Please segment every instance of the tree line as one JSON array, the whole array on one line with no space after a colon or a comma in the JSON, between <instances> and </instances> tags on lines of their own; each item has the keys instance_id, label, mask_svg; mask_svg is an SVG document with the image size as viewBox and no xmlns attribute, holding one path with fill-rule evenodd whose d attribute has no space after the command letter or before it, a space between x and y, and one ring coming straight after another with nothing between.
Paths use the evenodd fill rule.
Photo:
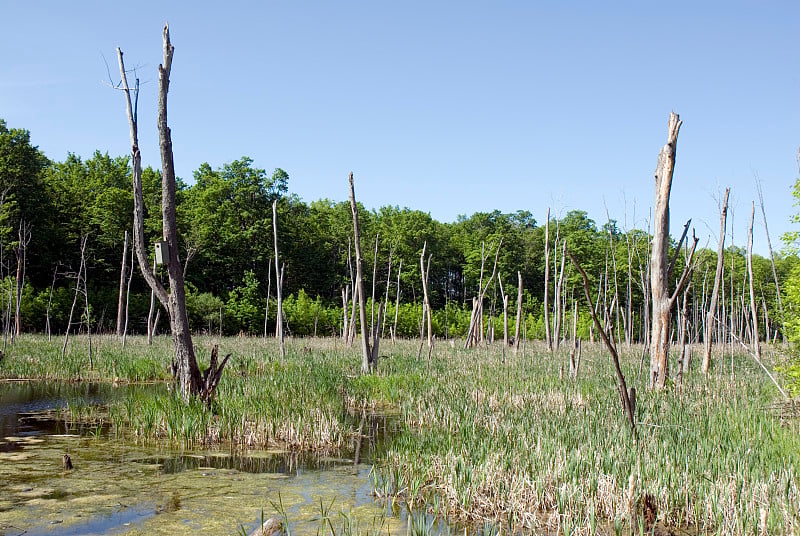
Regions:
<instances>
[{"instance_id":1,"label":"tree line","mask_svg":"<svg viewBox=\"0 0 800 536\"><path fill-rule=\"evenodd\" d=\"M587 272L595 307L621 343L643 342L647 336L648 265L652 238L647 230L623 227L613 219L598 224L580 209L537 221L531 212L481 212L440 223L425 212L391 205L370 211L359 205L365 285L369 305L385 303L384 332L400 336L419 336L422 329L423 288L421 270L426 270L433 334L438 338L467 336L475 298L484 290L479 338L503 337L504 295L513 334L518 298L522 296L521 336L544 339L548 329L555 344L574 336L595 337L583 295L581 276L564 254L569 250ZM194 171L191 183L179 180L176 193L179 253L185 277L190 324L193 330L229 334L275 334L277 306L272 204L275 200L283 281L285 332L295 335L342 335L351 316L354 261L353 227L349 202L324 199L307 202L290 192L289 175L279 167L270 172L244 157L215 168L204 162ZM13 335L22 331L62 333L67 329L82 266L86 306L72 312L74 327L112 333L118 324L120 286L129 284L119 274L124 255L130 272L131 248L125 249L126 234L131 235L133 206L130 157L97 152L85 159L71 153L62 161L53 161L31 144L29 132L0 122L0 270L4 332ZM735 244L725 247L718 309L731 335L746 339L752 331L746 248ZM703 319L717 270L717 249L699 248L682 310L689 318L690 340L703 340ZM781 337L782 320L770 259L753 254L752 269L760 336L764 341ZM152 263L155 242L161 238L161 171L146 166L142 171L145 240ZM148 332L151 295L137 268L126 291L128 332ZM777 254L774 261L779 282L787 281L798 257ZM678 241L670 239L670 254L680 275L687 256L674 253ZM157 276L166 281L165 269L156 267ZM425 247L427 268L418 261ZM545 316L545 287L549 290Z\"/></svg>"}]
</instances>

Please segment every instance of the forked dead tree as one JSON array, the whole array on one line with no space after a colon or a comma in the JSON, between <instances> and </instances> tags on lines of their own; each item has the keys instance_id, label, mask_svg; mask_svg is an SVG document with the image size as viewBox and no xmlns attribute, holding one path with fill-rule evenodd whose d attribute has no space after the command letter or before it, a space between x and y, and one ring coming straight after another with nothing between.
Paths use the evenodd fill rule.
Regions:
<instances>
[{"instance_id":1,"label":"forked dead tree","mask_svg":"<svg viewBox=\"0 0 800 536\"><path fill-rule=\"evenodd\" d=\"M757 305L755 295L753 277L752 255L753 241L753 230L755 209L754 202L751 206L751 220L748 233L747 250L746 258L749 283L750 307L752 327L751 330L751 341L753 348L753 352L760 361L761 358L761 350L759 338L759 323L757 311Z\"/></svg>"},{"instance_id":2,"label":"forked dead tree","mask_svg":"<svg viewBox=\"0 0 800 536\"><path fill-rule=\"evenodd\" d=\"M651 257L651 278L652 306L651 345L650 349L651 361L649 386L660 389L665 387L668 373L668 358L671 339L670 335L672 312L679 294L688 279L697 242L696 237L692 247L688 262L673 293L669 294L669 284L673 263L668 262L670 216L669 211L669 201L674 170L678 135L682 123L678 115L672 112L669 119L667 144L660 150L655 176L655 210L653 226L653 245ZM680 241L676 253L681 249Z\"/></svg>"},{"instance_id":3,"label":"forked dead tree","mask_svg":"<svg viewBox=\"0 0 800 536\"><path fill-rule=\"evenodd\" d=\"M133 167L134 214L133 243L141 273L156 296L168 313L175 350L175 357L172 364L173 376L179 386L182 397L187 401L196 396L210 404L221 376L222 371L230 356L226 356L221 363L217 364L216 351L212 352L211 364L207 370L201 374L197 362L190 332L186 306L183 268L178 257L178 243L176 219L176 183L170 130L167 123L167 99L169 80L174 49L170 41L168 24L163 28L163 62L158 68L159 77L158 96L158 126L162 167L162 200L163 238L166 243L167 263L170 292L166 290L150 270L144 238L144 206L142 184L141 152L138 143L138 124L137 120L138 90L139 85L137 79L135 100L131 96L121 49L117 49L121 80L121 88L125 94L127 115L129 124Z\"/></svg>"},{"instance_id":4,"label":"forked dead tree","mask_svg":"<svg viewBox=\"0 0 800 536\"><path fill-rule=\"evenodd\" d=\"M730 188L726 188L720 212L720 235L718 243L717 261L715 277L712 293L706 315L706 319L704 333L704 354L702 366L702 373L707 374L710 368L711 362L712 336L714 328L714 324L723 272L724 254L724 245L726 230L727 213Z\"/></svg>"},{"instance_id":5,"label":"forked dead tree","mask_svg":"<svg viewBox=\"0 0 800 536\"><path fill-rule=\"evenodd\" d=\"M429 255L427 263L427 270L425 264L425 254L427 245L427 241L425 241L420 257L420 265L423 293L423 332L427 327L427 343L430 350L433 346L432 319L432 312L430 304L429 293L428 289L429 271L430 263L432 255Z\"/></svg>"}]
</instances>

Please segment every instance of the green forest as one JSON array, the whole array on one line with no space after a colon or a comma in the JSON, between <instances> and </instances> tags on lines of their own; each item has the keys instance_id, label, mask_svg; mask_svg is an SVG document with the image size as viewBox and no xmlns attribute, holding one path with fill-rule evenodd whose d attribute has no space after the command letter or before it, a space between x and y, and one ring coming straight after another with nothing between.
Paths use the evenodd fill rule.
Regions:
<instances>
[{"instance_id":1,"label":"green forest","mask_svg":"<svg viewBox=\"0 0 800 536\"><path fill-rule=\"evenodd\" d=\"M191 327L197 332L262 335L275 333L276 283L271 202L277 200L279 261L284 270L284 315L288 335L342 335L345 305L352 308L353 230L349 202L323 199L308 202L291 193L291 177L279 167L270 172L245 155L216 169L201 162L191 180L178 180L178 221ZM116 331L121 284L127 300L127 332L146 333L151 293L136 265L131 278L121 279L125 235L131 233L133 204L130 157L97 152L87 159L70 153L64 161L53 161L31 144L29 131L0 123L0 275L3 281L2 306L5 331L64 333L73 308L73 330ZM515 333L519 272L522 284L521 337L544 338L544 302L546 214L485 212L459 217L455 223L441 222L414 208L387 206L374 210L360 209L361 231L368 304L386 301L384 335L419 336L422 313L421 252L425 246L434 332L437 338L465 337L481 281L486 288L484 335L503 338L503 294L508 294L510 332ZM568 259L564 263L563 246L576 255L589 275L598 310L612 317L618 340L642 341L650 235L642 229L625 229L615 219L596 223L584 211L574 210L548 222L550 303L556 340L577 335L589 338L591 321L578 274ZM750 334L746 312L750 306L744 246L726 243L720 315L745 340ZM781 336L781 311L770 259L753 255L753 276L762 340ZM700 244L685 306L694 340L702 340L701 311L711 292L716 266L716 244ZM161 171L148 167L142 173L145 207L145 231L151 262L161 233ZM797 255L774 253L778 283L786 283L797 261ZM680 273L686 256L678 251L675 272ZM84 240L85 273L81 271L81 245ZM169 332L165 314L158 331ZM346 199L346 175L342 175L342 198ZM672 222L673 233L681 230L683 222ZM125 264L131 266L131 247L127 248Z\"/></svg>"}]
</instances>

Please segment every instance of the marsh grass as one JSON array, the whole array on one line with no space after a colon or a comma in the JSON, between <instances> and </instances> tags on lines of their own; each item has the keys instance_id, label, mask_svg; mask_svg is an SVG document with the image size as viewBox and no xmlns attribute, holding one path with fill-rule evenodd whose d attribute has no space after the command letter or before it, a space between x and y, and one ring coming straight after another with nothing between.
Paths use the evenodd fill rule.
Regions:
<instances>
[{"instance_id":1,"label":"marsh grass","mask_svg":"<svg viewBox=\"0 0 800 536\"><path fill-rule=\"evenodd\" d=\"M777 401L775 389L745 354L734 356L732 376L729 359L707 379L694 369L684 379L682 389L672 384L665 391L649 391L637 375L641 347L622 352L622 365L629 384L637 387L637 441L632 437L623 417L608 355L598 346L585 349L579 379L571 380L561 373L569 365L567 352L551 354L534 342L516 357L496 344L465 351L457 345L438 344L432 359L417 358L417 341L385 342L378 374L360 377L358 348L344 346L339 339L289 339L286 358L280 359L274 339L198 337L196 343L202 368L214 343L233 355L211 410L200 404L185 404L174 394L133 394L109 408L107 418L122 437L190 445L229 444L235 447L278 447L293 450L338 451L357 435L354 415L366 411L398 413L402 430L386 448L372 475L375 494L410 510L427 512L471 526L555 532L567 534L630 533L655 527L645 516L644 499L654 502L657 527L683 527L695 532L726 534L796 533L800 527L800 493L797 482L800 454L797 419L778 415L771 409ZM86 342L77 337L63 359L59 344L28 336L20 339L0 366L0 376L71 380L89 378L114 382L168 381L172 341L161 337L151 348L143 338L130 338L124 351L116 338L95 338L95 368L89 372ZM764 357L771 365L781 359L774 348Z\"/></svg>"}]
</instances>

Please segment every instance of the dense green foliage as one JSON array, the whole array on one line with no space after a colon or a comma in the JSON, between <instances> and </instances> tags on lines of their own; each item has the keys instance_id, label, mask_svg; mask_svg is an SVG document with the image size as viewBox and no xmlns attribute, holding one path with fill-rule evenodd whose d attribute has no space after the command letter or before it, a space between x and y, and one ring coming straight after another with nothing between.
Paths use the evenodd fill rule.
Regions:
<instances>
[{"instance_id":1,"label":"dense green foliage","mask_svg":"<svg viewBox=\"0 0 800 536\"><path fill-rule=\"evenodd\" d=\"M275 332L275 275L271 203L277 199L280 261L285 268L286 326L294 336L342 333L342 290L351 284L352 228L349 203L324 200L307 202L290 193L290 177L280 167L269 173L246 156L215 169L203 162L194 173L192 184L180 180L177 193L180 258L185 263L190 323L198 331L229 334ZM94 332L114 329L124 233L131 228L132 200L129 157L96 153L86 160L71 154L62 162L49 162L30 142L28 132L0 125L0 190L4 193L0 216L0 278L5 278L2 308L7 315L18 263L20 226L31 231L24 266L25 283L21 298L23 330L44 331L48 306L53 332L63 331L71 307L81 236L88 236L87 257L89 299ZM492 272L498 245L497 274L486 296L484 325L502 333L502 290L510 296L511 334L514 330L518 270L523 278L524 327L529 338L543 335L544 226L529 212L481 212L445 224L418 210L389 206L360 212L367 294L371 295L375 240L378 236L375 301L388 301L384 333L394 326L398 268L402 262L397 335L411 336L419 333L422 298L419 256L425 243L430 259L430 288L435 330L438 337L463 335L468 327L473 298ZM639 229L622 230L613 219L599 226L584 211L574 210L550 221L551 286L560 274L563 242L581 261L606 305L615 299L622 311L631 309L631 338L639 340L643 333L645 276L649 236ZM769 260L756 255L754 269L762 338L769 320L772 336L780 319ZM160 171L143 169L146 242L151 245L160 235ZM744 250L731 245L726 251L724 303L738 307L746 280ZM715 269L716 251L701 249L690 296L692 316L709 295ZM564 328L571 326L572 298L580 302L579 334L588 335L589 323L576 269L568 262L564 265ZM137 266L131 290L129 331L143 332L151 297ZM779 277L786 282L798 258L793 255L777 257ZM682 269L683 255L678 255L678 269ZM627 319L616 320L618 331Z\"/></svg>"}]
</instances>

